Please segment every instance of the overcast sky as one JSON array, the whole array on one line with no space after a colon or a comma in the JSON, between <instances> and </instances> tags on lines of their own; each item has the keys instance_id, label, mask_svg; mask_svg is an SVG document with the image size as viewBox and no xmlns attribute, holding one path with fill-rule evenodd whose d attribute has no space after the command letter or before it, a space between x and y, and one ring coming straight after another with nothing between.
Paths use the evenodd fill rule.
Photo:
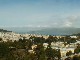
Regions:
<instances>
[{"instance_id":1,"label":"overcast sky","mask_svg":"<svg viewBox=\"0 0 80 60\"><path fill-rule=\"evenodd\" d=\"M16 26L21 27L80 27L80 0L0 0L0 27L18 27Z\"/></svg>"}]
</instances>

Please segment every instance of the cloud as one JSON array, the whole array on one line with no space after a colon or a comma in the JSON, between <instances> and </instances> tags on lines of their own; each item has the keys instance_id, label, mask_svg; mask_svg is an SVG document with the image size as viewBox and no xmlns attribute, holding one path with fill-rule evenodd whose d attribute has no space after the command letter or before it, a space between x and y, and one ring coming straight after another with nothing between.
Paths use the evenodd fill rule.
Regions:
<instances>
[{"instance_id":1,"label":"cloud","mask_svg":"<svg viewBox=\"0 0 80 60\"><path fill-rule=\"evenodd\" d=\"M74 25L74 23L76 23L78 17L76 16L71 16L67 17L63 24L64 27L73 27Z\"/></svg>"},{"instance_id":2,"label":"cloud","mask_svg":"<svg viewBox=\"0 0 80 60\"><path fill-rule=\"evenodd\" d=\"M69 21L65 22L65 25L63 26L67 27L71 27L73 23Z\"/></svg>"}]
</instances>

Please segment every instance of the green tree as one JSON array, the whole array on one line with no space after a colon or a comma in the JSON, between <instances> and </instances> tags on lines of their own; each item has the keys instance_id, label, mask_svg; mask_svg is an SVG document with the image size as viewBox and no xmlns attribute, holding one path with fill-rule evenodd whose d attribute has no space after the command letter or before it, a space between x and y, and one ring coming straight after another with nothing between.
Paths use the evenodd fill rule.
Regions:
<instances>
[{"instance_id":1,"label":"green tree","mask_svg":"<svg viewBox=\"0 0 80 60\"><path fill-rule=\"evenodd\" d=\"M38 47L34 49L35 53L36 57L37 55L38 60L46 60L46 57L44 48L42 44L38 44L37 46Z\"/></svg>"},{"instance_id":2,"label":"green tree","mask_svg":"<svg viewBox=\"0 0 80 60\"><path fill-rule=\"evenodd\" d=\"M10 51L9 46L5 43L4 42L0 42L0 57L7 57L7 55L8 55Z\"/></svg>"},{"instance_id":3,"label":"green tree","mask_svg":"<svg viewBox=\"0 0 80 60\"><path fill-rule=\"evenodd\" d=\"M68 51L66 54L66 56L68 56L72 55L72 51Z\"/></svg>"},{"instance_id":4,"label":"green tree","mask_svg":"<svg viewBox=\"0 0 80 60\"><path fill-rule=\"evenodd\" d=\"M80 59L76 54L74 57L73 55L73 60L80 60Z\"/></svg>"},{"instance_id":5,"label":"green tree","mask_svg":"<svg viewBox=\"0 0 80 60\"><path fill-rule=\"evenodd\" d=\"M80 45L79 45L74 49L74 53L80 53Z\"/></svg>"},{"instance_id":6,"label":"green tree","mask_svg":"<svg viewBox=\"0 0 80 60\"><path fill-rule=\"evenodd\" d=\"M48 59L54 59L55 55L54 51L55 52L56 51L52 49L50 45L49 44L45 51L47 58Z\"/></svg>"}]
</instances>

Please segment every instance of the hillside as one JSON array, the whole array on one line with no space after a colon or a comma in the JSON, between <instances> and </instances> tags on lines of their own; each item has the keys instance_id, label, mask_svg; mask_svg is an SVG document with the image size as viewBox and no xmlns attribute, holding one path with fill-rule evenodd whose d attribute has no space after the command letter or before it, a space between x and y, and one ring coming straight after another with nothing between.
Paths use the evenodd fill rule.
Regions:
<instances>
[{"instance_id":1,"label":"hillside","mask_svg":"<svg viewBox=\"0 0 80 60\"><path fill-rule=\"evenodd\" d=\"M80 28L35 28L23 27L19 28L21 27L15 27L17 28L13 27L15 28L10 27L12 28L2 28L0 31L4 32L2 31L6 32L10 32L11 31L22 34L28 33L31 34L38 34L51 35L70 35L80 33ZM4 29L4 30L3 31L3 29ZM7 31L7 30L8 30L9 31Z\"/></svg>"},{"instance_id":2,"label":"hillside","mask_svg":"<svg viewBox=\"0 0 80 60\"><path fill-rule=\"evenodd\" d=\"M13 31L3 30L5 29L0 29L0 32L11 32Z\"/></svg>"}]
</instances>

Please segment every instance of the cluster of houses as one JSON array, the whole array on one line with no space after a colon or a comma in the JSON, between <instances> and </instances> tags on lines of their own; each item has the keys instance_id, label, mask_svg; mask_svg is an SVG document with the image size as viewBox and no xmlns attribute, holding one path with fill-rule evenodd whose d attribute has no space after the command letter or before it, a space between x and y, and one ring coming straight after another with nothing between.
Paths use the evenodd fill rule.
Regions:
<instances>
[{"instance_id":1,"label":"cluster of houses","mask_svg":"<svg viewBox=\"0 0 80 60\"><path fill-rule=\"evenodd\" d=\"M48 35L43 35L29 34L18 34L13 32L9 32L3 33L5 32L0 32L0 38L2 38L2 41L6 42L10 40L11 41L15 41L16 40L17 41L21 38L26 37L24 38L29 39L31 36L40 37L44 36L42 37L46 39L50 36ZM78 43L80 43L80 41L79 40L75 40L78 42L74 43L71 43L65 46L64 43L65 42L53 42L51 43L51 47L54 49L60 49L61 53L61 57L65 57L67 52L69 51L73 51L71 52L74 53L74 49L75 49ZM32 48L32 50L29 50L30 53L34 53L33 50L35 47L36 49L37 45L33 45ZM48 44L49 43L43 43L44 48L47 48ZM72 38L77 38L77 36L69 36ZM64 36L55 36L58 38L62 37Z\"/></svg>"}]
</instances>

